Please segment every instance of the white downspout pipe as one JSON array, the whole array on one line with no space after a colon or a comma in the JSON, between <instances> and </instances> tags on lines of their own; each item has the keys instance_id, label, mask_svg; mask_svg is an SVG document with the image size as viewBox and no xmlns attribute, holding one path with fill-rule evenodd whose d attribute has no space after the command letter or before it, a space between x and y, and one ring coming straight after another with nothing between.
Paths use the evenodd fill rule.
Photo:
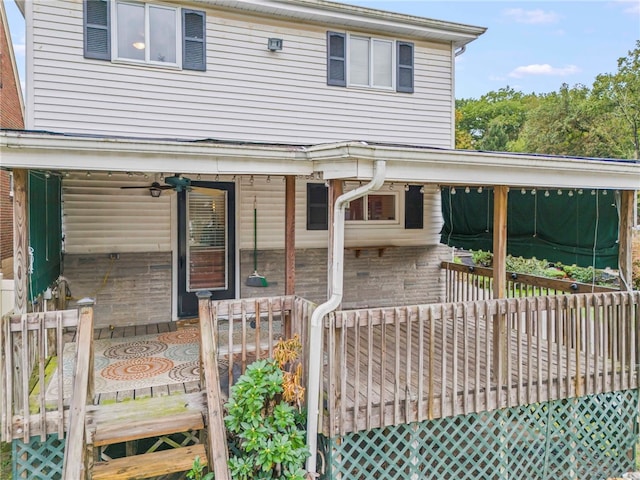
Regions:
<instances>
[{"instance_id":1,"label":"white downspout pipe","mask_svg":"<svg viewBox=\"0 0 640 480\"><path fill-rule=\"evenodd\" d=\"M380 188L384 182L386 174L386 161L375 161L373 179L367 184L339 196L334 206L332 246L333 244L333 258L330 275L332 297L316 308L311 316L308 365L307 412L307 448L311 454L307 461L307 472L316 477L317 438L318 432L320 392L321 381L320 375L322 360L323 329L322 321L325 316L336 309L340 305L343 295L344 241L345 209L350 202Z\"/></svg>"}]
</instances>

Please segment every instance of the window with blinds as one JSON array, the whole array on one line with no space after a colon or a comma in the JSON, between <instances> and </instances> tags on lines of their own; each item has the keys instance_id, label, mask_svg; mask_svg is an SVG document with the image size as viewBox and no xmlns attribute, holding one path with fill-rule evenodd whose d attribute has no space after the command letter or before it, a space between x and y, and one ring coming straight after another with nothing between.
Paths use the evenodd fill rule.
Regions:
<instances>
[{"instance_id":1,"label":"window with blinds","mask_svg":"<svg viewBox=\"0 0 640 480\"><path fill-rule=\"evenodd\" d=\"M220 190L203 190L187 192L188 245L187 246L187 291L192 292L200 290L214 290L227 289L228 279L227 251L228 245L227 218L227 192Z\"/></svg>"}]
</instances>

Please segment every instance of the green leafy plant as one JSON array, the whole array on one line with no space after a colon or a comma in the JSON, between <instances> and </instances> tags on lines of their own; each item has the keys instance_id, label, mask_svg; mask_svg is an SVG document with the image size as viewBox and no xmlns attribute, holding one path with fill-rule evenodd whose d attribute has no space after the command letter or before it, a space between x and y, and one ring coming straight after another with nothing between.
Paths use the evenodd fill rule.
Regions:
<instances>
[{"instance_id":1,"label":"green leafy plant","mask_svg":"<svg viewBox=\"0 0 640 480\"><path fill-rule=\"evenodd\" d=\"M186 477L190 480L212 480L214 477L214 473L210 472L205 474L204 472L205 466L202 464L199 456L196 456L193 462L191 470L187 472Z\"/></svg>"},{"instance_id":2,"label":"green leafy plant","mask_svg":"<svg viewBox=\"0 0 640 480\"><path fill-rule=\"evenodd\" d=\"M299 406L299 399L303 392L297 387L301 373L299 364L290 354L300 347L298 339L293 339L296 343L281 342L274 355L279 361L271 359L257 361L248 366L246 371L232 388L230 399L225 406L229 414L224 418L229 435L231 456L229 462L230 473L234 480L272 479L279 478L290 480L304 480L306 473L303 468L304 462L309 455L305 444L304 417Z\"/></svg>"},{"instance_id":3,"label":"green leafy plant","mask_svg":"<svg viewBox=\"0 0 640 480\"><path fill-rule=\"evenodd\" d=\"M472 257L474 264L483 266L487 267L491 267L493 260L493 254L488 251L479 250L475 251L471 251Z\"/></svg>"}]
</instances>

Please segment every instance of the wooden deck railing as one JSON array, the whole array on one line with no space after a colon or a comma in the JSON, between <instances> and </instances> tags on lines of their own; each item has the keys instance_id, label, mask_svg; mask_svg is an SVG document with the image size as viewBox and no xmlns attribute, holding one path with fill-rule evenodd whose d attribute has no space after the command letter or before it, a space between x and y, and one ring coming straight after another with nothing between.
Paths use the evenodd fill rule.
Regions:
<instances>
[{"instance_id":1,"label":"wooden deck railing","mask_svg":"<svg viewBox=\"0 0 640 480\"><path fill-rule=\"evenodd\" d=\"M275 345L280 338L289 338L297 334L305 346L306 334L314 304L301 298L292 296L216 301L209 300L210 294L206 292L199 292L199 320L201 340L201 383L207 397L208 423L208 445L210 465L213 465L216 478L225 479L229 478L226 436L223 420L223 394L221 385L225 385L226 397L230 395L235 377L244 373L248 364L257 359L271 357ZM220 375L219 365L226 361L226 372ZM223 382L220 377L226 377Z\"/></svg>"},{"instance_id":2,"label":"wooden deck railing","mask_svg":"<svg viewBox=\"0 0 640 480\"><path fill-rule=\"evenodd\" d=\"M301 298L293 296L283 296L281 297L271 297L216 301L211 301L211 315L217 346L218 357L227 362L227 371L225 375L228 379L227 386L229 394L236 377L244 373L248 364L255 360L272 356L274 346L280 338L290 338L297 333L305 346L307 328L314 304Z\"/></svg>"},{"instance_id":3,"label":"wooden deck railing","mask_svg":"<svg viewBox=\"0 0 640 480\"><path fill-rule=\"evenodd\" d=\"M62 476L64 480L73 480L90 478L89 473L91 469L92 456L87 450L88 441L86 420L87 404L93 402L94 392L94 359L93 328L93 307L85 306L80 309L77 337L77 352L73 384L73 391L69 413L69 426L65 446L65 451Z\"/></svg>"},{"instance_id":4,"label":"wooden deck railing","mask_svg":"<svg viewBox=\"0 0 640 480\"><path fill-rule=\"evenodd\" d=\"M21 438L27 443L32 436L40 435L43 442L48 433L57 433L61 440L65 435L65 401L62 375L50 376L55 370L63 365L64 331L67 327L76 327L78 322L78 310L65 310L7 316L2 318L0 329L0 411L2 418L2 440L9 441L15 438ZM47 386L50 381L55 381L56 385L51 385L51 393L47 399Z\"/></svg>"},{"instance_id":5,"label":"wooden deck railing","mask_svg":"<svg viewBox=\"0 0 640 480\"><path fill-rule=\"evenodd\" d=\"M479 266L471 266L449 262L442 262L441 267L446 271L446 302L458 302L493 299L493 269ZM561 279L555 279L507 271L506 297L513 298L568 294L610 292L616 291L620 289Z\"/></svg>"},{"instance_id":6,"label":"wooden deck railing","mask_svg":"<svg viewBox=\"0 0 640 480\"><path fill-rule=\"evenodd\" d=\"M638 329L640 322L640 291L494 300L335 312L326 318L324 334L326 414L324 432L331 436L360 430L559 399L638 387ZM506 326L503 341L495 346L493 332L496 316L503 318ZM500 348L497 366L493 354L493 348Z\"/></svg>"}]
</instances>

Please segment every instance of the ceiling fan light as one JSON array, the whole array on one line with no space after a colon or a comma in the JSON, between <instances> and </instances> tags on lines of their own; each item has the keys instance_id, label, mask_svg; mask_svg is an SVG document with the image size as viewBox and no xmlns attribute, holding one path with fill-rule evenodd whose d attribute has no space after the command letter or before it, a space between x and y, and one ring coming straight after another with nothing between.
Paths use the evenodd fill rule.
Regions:
<instances>
[{"instance_id":1,"label":"ceiling fan light","mask_svg":"<svg viewBox=\"0 0 640 480\"><path fill-rule=\"evenodd\" d=\"M152 185L149 189L151 197L155 198L159 198L161 196L162 190L158 185L157 187L154 181L154 185Z\"/></svg>"}]
</instances>

